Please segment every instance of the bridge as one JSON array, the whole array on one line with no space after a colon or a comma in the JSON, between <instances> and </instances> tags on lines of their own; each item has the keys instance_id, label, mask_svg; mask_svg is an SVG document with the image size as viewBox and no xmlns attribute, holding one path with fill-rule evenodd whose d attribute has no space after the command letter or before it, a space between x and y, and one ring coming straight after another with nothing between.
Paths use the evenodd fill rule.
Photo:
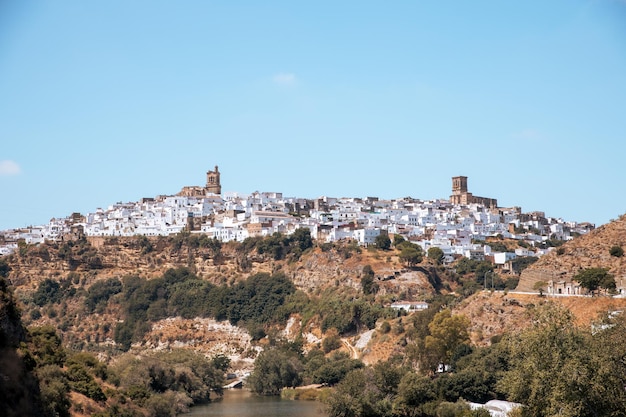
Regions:
<instances>
[{"instance_id":1,"label":"bridge","mask_svg":"<svg viewBox=\"0 0 626 417\"><path fill-rule=\"evenodd\" d=\"M242 388L243 386L243 379L237 379L232 382L224 386L223 385L223 389L229 389Z\"/></svg>"}]
</instances>

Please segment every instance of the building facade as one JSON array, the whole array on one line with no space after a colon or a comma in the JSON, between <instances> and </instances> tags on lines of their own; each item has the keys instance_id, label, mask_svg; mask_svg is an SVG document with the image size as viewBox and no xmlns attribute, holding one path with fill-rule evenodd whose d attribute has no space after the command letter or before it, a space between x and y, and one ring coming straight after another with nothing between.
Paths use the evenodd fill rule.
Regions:
<instances>
[{"instance_id":1,"label":"building facade","mask_svg":"<svg viewBox=\"0 0 626 417\"><path fill-rule=\"evenodd\" d=\"M459 205L480 204L489 208L497 208L497 200L490 198L473 196L473 194L468 191L467 180L467 176L457 176L452 178L452 194L450 197L450 201L452 204Z\"/></svg>"}]
</instances>

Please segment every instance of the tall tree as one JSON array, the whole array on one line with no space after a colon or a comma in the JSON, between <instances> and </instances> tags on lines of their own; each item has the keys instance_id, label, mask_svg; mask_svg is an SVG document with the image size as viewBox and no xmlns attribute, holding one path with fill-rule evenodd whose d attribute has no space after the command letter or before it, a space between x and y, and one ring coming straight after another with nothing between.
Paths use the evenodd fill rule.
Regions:
<instances>
[{"instance_id":1,"label":"tall tree","mask_svg":"<svg viewBox=\"0 0 626 417\"><path fill-rule=\"evenodd\" d=\"M607 289L605 290L615 289L616 285L614 278L608 271L606 268L589 268L581 271L572 278L581 284L582 287L587 289L593 294L600 288Z\"/></svg>"},{"instance_id":2,"label":"tall tree","mask_svg":"<svg viewBox=\"0 0 626 417\"><path fill-rule=\"evenodd\" d=\"M391 240L388 235L389 234L385 233L381 232L375 239L375 244L377 248L384 250L389 250L391 246Z\"/></svg>"},{"instance_id":3,"label":"tall tree","mask_svg":"<svg viewBox=\"0 0 626 417\"><path fill-rule=\"evenodd\" d=\"M436 314L428 326L430 333L425 339L425 346L441 364L450 364L453 355L456 349L461 345L469 342L469 333L470 321L465 315L453 315L449 309L445 309Z\"/></svg>"}]
</instances>

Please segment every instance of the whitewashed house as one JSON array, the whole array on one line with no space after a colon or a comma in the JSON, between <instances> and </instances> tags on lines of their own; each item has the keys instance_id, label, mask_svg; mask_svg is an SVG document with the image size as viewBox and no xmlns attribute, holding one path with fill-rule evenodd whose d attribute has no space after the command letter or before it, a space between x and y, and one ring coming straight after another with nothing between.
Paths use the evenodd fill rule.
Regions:
<instances>
[{"instance_id":1,"label":"whitewashed house","mask_svg":"<svg viewBox=\"0 0 626 417\"><path fill-rule=\"evenodd\" d=\"M378 228L364 228L355 230L353 235L354 239L358 242L360 246L367 246L371 245L375 243L375 239L381 234L381 230Z\"/></svg>"}]
</instances>

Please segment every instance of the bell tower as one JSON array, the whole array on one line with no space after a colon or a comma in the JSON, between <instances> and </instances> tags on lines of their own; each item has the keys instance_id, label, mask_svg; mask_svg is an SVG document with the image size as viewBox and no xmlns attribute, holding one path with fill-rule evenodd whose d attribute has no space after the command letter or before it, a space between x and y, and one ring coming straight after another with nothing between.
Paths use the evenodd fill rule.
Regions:
<instances>
[{"instance_id":1,"label":"bell tower","mask_svg":"<svg viewBox=\"0 0 626 417\"><path fill-rule=\"evenodd\" d=\"M220 173L219 172L217 164L214 171L207 171L207 180L205 189L206 193L211 193L221 195Z\"/></svg>"},{"instance_id":2,"label":"bell tower","mask_svg":"<svg viewBox=\"0 0 626 417\"><path fill-rule=\"evenodd\" d=\"M455 194L465 193L468 191L467 184L467 177L465 176L455 176L457 177L452 177L452 193Z\"/></svg>"},{"instance_id":3,"label":"bell tower","mask_svg":"<svg viewBox=\"0 0 626 417\"><path fill-rule=\"evenodd\" d=\"M452 204L469 204L473 202L472 193L468 193L467 180L467 176L457 176L452 178L452 195L450 196L450 200Z\"/></svg>"}]
</instances>

